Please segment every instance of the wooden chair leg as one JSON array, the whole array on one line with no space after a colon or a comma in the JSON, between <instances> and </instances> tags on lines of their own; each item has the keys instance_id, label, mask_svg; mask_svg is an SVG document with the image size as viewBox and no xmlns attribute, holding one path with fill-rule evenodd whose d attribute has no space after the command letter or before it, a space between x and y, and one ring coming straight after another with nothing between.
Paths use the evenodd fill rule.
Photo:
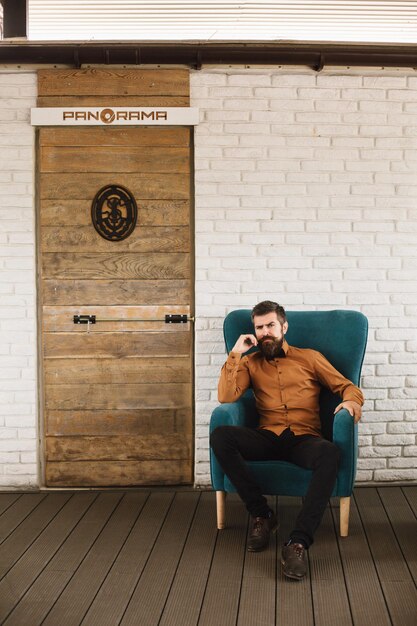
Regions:
<instances>
[{"instance_id":1,"label":"wooden chair leg","mask_svg":"<svg viewBox=\"0 0 417 626\"><path fill-rule=\"evenodd\" d=\"M216 491L216 495L217 517L217 527L220 531L220 529L224 529L226 525L225 520L225 510L226 496L226 492L222 491Z\"/></svg>"},{"instance_id":2,"label":"wooden chair leg","mask_svg":"<svg viewBox=\"0 0 417 626\"><path fill-rule=\"evenodd\" d=\"M349 525L350 503L350 497L340 497L340 537L348 537Z\"/></svg>"}]
</instances>

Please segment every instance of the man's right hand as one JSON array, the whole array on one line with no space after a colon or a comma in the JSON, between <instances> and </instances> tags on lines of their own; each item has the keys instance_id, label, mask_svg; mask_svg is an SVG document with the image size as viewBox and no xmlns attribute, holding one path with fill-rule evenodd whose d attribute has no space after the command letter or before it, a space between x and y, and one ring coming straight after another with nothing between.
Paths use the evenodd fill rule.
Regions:
<instances>
[{"instance_id":1,"label":"man's right hand","mask_svg":"<svg viewBox=\"0 0 417 626\"><path fill-rule=\"evenodd\" d=\"M232 349L232 352L242 354L246 352L258 344L256 337L252 334L245 334L240 336Z\"/></svg>"}]
</instances>

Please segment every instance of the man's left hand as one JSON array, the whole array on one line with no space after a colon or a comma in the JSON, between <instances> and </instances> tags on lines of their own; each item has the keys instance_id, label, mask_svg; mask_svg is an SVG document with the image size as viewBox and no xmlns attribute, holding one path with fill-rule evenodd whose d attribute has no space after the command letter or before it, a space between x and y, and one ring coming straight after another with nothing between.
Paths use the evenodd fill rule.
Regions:
<instances>
[{"instance_id":1,"label":"man's left hand","mask_svg":"<svg viewBox=\"0 0 417 626\"><path fill-rule=\"evenodd\" d=\"M362 409L361 405L354 401L346 401L341 403L335 408L334 413L336 414L339 410L343 409L343 408L347 410L354 419L356 424L361 418L362 413Z\"/></svg>"}]
</instances>

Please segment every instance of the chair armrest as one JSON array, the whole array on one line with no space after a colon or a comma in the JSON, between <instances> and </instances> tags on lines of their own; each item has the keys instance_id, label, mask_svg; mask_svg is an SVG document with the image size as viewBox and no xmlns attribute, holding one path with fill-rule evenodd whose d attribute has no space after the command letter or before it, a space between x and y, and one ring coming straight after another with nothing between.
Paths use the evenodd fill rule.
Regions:
<instances>
[{"instance_id":1,"label":"chair armrest","mask_svg":"<svg viewBox=\"0 0 417 626\"><path fill-rule=\"evenodd\" d=\"M358 449L358 426L354 423L354 419L346 409L342 409L335 414L333 426L333 441L341 450L341 457L338 475L338 483L337 490L339 496L350 496L352 492L355 480Z\"/></svg>"},{"instance_id":2,"label":"chair armrest","mask_svg":"<svg viewBox=\"0 0 417 626\"><path fill-rule=\"evenodd\" d=\"M242 426L246 426L250 425L250 415L251 417L250 407L247 400L240 399L232 403L225 403L215 408L212 414L210 422L210 433L216 428L223 425ZM213 489L217 491L225 491L224 482L225 475L210 447L210 464L211 478Z\"/></svg>"},{"instance_id":3,"label":"chair armrest","mask_svg":"<svg viewBox=\"0 0 417 626\"><path fill-rule=\"evenodd\" d=\"M210 426L210 432L212 432L216 427L224 425L244 426L247 425L247 412L245 403L238 399L236 402L230 403L225 403L217 407L214 410L211 417Z\"/></svg>"}]
</instances>

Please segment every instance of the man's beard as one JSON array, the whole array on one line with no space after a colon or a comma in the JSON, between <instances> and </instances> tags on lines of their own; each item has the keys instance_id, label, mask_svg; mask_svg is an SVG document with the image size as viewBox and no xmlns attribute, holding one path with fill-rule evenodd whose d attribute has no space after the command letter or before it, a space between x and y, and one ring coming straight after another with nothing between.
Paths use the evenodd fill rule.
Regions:
<instances>
[{"instance_id":1,"label":"man's beard","mask_svg":"<svg viewBox=\"0 0 417 626\"><path fill-rule=\"evenodd\" d=\"M283 345L284 338L279 339L275 337L270 337L266 336L261 340L258 341L258 346L264 357L268 360L272 360L280 355L281 350Z\"/></svg>"}]
</instances>

